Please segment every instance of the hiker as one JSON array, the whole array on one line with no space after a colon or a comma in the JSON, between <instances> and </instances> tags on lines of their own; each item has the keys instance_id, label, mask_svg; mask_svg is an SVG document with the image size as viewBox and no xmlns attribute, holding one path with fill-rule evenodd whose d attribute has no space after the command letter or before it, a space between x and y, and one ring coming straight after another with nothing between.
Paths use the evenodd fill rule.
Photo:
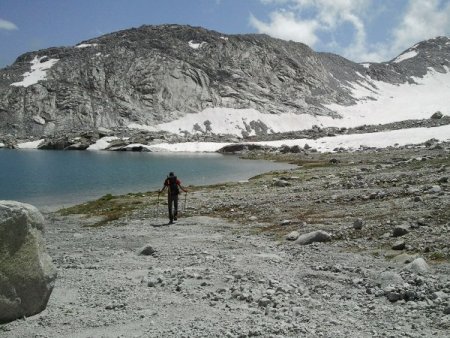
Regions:
<instances>
[{"instance_id":1,"label":"hiker","mask_svg":"<svg viewBox=\"0 0 450 338\"><path fill-rule=\"evenodd\" d=\"M168 191L168 202L169 220L169 224L173 224L173 220L177 221L178 211L178 196L180 192L180 188L183 192L187 193L188 191L181 186L181 183L174 174L173 172L170 172L169 175L164 182L164 186L159 192L159 194L163 192L167 187Z\"/></svg>"}]
</instances>

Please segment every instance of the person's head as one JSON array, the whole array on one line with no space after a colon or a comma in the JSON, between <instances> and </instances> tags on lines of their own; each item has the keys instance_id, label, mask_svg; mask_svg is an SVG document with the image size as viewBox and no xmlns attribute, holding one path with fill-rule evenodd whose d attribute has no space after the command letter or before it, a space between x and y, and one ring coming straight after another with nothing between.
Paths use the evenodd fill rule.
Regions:
<instances>
[{"instance_id":1,"label":"person's head","mask_svg":"<svg viewBox=\"0 0 450 338\"><path fill-rule=\"evenodd\" d=\"M173 171L172 173L171 171L169 174L169 177L173 177L174 175Z\"/></svg>"}]
</instances>

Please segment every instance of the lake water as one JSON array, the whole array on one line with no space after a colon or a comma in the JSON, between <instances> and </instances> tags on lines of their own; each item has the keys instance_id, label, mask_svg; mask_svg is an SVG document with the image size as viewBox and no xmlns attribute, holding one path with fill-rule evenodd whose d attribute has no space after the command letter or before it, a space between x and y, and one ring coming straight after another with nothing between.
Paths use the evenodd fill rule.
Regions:
<instances>
[{"instance_id":1,"label":"lake water","mask_svg":"<svg viewBox=\"0 0 450 338\"><path fill-rule=\"evenodd\" d=\"M184 186L193 185L201 185L244 180L261 173L273 170L292 168L291 165L266 161L242 160L235 156L215 154L193 154L114 152L19 150L0 149L0 199L14 200L29 203L45 210L49 210L97 198L109 193L114 194L149 191L161 188L164 180L170 171L174 171Z\"/></svg>"}]
</instances>

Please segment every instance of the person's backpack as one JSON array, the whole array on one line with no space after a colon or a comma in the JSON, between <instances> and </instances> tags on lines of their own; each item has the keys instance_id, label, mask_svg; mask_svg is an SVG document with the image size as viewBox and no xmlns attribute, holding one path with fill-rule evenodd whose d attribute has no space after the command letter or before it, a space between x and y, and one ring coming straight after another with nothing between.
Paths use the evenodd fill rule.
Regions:
<instances>
[{"instance_id":1,"label":"person's backpack","mask_svg":"<svg viewBox=\"0 0 450 338\"><path fill-rule=\"evenodd\" d=\"M177 182L177 177L175 176L169 176L168 179L169 186L169 190L171 195L178 195L179 193L179 188Z\"/></svg>"}]
</instances>

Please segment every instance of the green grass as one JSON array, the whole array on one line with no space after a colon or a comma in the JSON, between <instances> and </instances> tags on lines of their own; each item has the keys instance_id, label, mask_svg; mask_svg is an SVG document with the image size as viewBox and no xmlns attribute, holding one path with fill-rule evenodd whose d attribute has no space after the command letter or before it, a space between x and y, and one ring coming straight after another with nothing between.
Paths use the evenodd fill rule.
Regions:
<instances>
[{"instance_id":1,"label":"green grass","mask_svg":"<svg viewBox=\"0 0 450 338\"><path fill-rule=\"evenodd\" d=\"M156 204L156 199L157 193L139 193L117 196L108 194L96 200L62 209L57 212L63 216L76 214L80 215L84 215L88 218L93 217L101 217L101 220L89 225L92 227L104 226L112 221L117 220L126 216L138 209L150 205Z\"/></svg>"}]
</instances>

